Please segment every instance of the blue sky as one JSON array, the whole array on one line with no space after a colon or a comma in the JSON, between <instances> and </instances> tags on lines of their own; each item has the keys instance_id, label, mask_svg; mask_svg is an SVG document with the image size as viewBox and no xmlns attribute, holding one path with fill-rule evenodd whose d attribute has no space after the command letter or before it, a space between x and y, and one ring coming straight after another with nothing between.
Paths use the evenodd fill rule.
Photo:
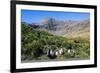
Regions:
<instances>
[{"instance_id":1,"label":"blue sky","mask_svg":"<svg viewBox=\"0 0 100 73\"><path fill-rule=\"evenodd\" d=\"M80 12L82 13L76 12L60 12L50 11L46 11L32 10L21 10L21 22L33 23L37 23L46 18L53 18L57 20L75 20L76 21L88 19L90 18L90 13L84 13Z\"/></svg>"}]
</instances>

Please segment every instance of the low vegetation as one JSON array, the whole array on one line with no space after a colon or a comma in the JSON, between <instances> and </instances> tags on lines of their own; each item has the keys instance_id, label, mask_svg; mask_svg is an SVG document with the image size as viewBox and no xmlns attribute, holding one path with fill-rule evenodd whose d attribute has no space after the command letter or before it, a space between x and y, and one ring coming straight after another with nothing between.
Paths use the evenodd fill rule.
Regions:
<instances>
[{"instance_id":1,"label":"low vegetation","mask_svg":"<svg viewBox=\"0 0 100 73\"><path fill-rule=\"evenodd\" d=\"M21 29L21 59L22 61L29 60L47 60L51 59L47 56L47 52L50 48L51 49L54 51L58 50L62 48L64 49L64 53L63 56L54 58L55 59L62 59L66 60L64 59L74 58L85 59L89 58L90 54L90 44L89 39L84 38L86 39L79 37L81 38L68 38L66 37L65 39L65 37L53 35L45 31L39 30L40 29L35 29L31 27L30 26L23 23L22 22Z\"/></svg>"}]
</instances>

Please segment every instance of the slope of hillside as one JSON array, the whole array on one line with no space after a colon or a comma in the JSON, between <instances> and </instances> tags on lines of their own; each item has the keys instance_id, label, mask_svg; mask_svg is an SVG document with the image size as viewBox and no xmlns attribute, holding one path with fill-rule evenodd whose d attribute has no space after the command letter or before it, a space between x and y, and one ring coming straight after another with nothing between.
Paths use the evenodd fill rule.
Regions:
<instances>
[{"instance_id":1,"label":"slope of hillside","mask_svg":"<svg viewBox=\"0 0 100 73\"><path fill-rule=\"evenodd\" d=\"M75 31L68 33L62 36L69 38L78 38L79 37L89 39L90 37L90 32L89 28L85 28L87 29Z\"/></svg>"},{"instance_id":2,"label":"slope of hillside","mask_svg":"<svg viewBox=\"0 0 100 73\"><path fill-rule=\"evenodd\" d=\"M35 27L29 25L29 24L22 23L21 28L21 61L23 62L27 60L27 61L36 60L34 61L39 60L44 60L42 61L49 60L51 59L47 56L47 51L50 49L54 51L52 52L54 52L61 49L62 47L64 50L64 52L63 57L56 57L53 59L63 60L71 58L86 59L88 59L90 54L90 50L89 49L90 45L89 44L89 40L81 38L73 39L68 39L64 37L55 35L48 33L47 29L46 31L39 29L41 28L37 26L33 26ZM68 50L70 50L70 53L68 53Z\"/></svg>"},{"instance_id":3,"label":"slope of hillside","mask_svg":"<svg viewBox=\"0 0 100 73\"><path fill-rule=\"evenodd\" d=\"M63 21L54 19L53 18L49 18L47 19L43 19L42 22L35 24L38 25L40 30L43 30L49 32L49 33L55 35L68 37L66 36L71 37L73 37L71 36L76 37L88 37L89 38L90 23L89 19L80 21L67 20ZM31 25L34 26L36 25Z\"/></svg>"}]
</instances>

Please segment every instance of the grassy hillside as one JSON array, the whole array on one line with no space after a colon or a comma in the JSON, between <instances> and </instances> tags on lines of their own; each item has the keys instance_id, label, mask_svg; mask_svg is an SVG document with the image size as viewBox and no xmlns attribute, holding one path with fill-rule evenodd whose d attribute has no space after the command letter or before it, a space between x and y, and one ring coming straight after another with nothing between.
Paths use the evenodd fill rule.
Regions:
<instances>
[{"instance_id":1,"label":"grassy hillside","mask_svg":"<svg viewBox=\"0 0 100 73\"><path fill-rule=\"evenodd\" d=\"M86 29L75 31L71 32L64 35L64 37L71 38L77 38L81 37L82 38L89 39L90 37L90 32L89 28L84 28Z\"/></svg>"},{"instance_id":2,"label":"grassy hillside","mask_svg":"<svg viewBox=\"0 0 100 73\"><path fill-rule=\"evenodd\" d=\"M60 36L56 36L49 33L45 31L40 30L30 27L30 26L23 23L21 26L21 59L22 61L29 60L48 60L49 58L47 57L47 53L48 49L52 49L54 51L61 49L59 48L64 48L64 52L63 59L73 58L78 58L80 59L89 58L90 52L90 48L89 50L90 44L88 43L90 43L88 39L78 38L76 38L70 39L66 37L67 38ZM71 53L68 53L68 49L72 50L71 51ZM57 59L61 59L63 58L58 57L60 58L54 58Z\"/></svg>"}]
</instances>

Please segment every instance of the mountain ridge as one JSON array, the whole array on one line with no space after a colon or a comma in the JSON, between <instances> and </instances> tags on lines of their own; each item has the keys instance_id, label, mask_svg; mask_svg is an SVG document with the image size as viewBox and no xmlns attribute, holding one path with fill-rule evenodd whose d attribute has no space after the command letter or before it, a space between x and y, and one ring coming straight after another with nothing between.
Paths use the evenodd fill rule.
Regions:
<instances>
[{"instance_id":1,"label":"mountain ridge","mask_svg":"<svg viewBox=\"0 0 100 73\"><path fill-rule=\"evenodd\" d=\"M89 19L81 20L81 21L67 20L61 21L63 20L57 20L53 18L49 18L47 19L43 19L41 22L30 24L29 25L34 28L37 29L41 30L46 31L54 35L62 36L67 37L74 37L74 36L78 37L82 37L82 34L83 34L87 37L89 38L90 27L90 23ZM80 34L81 36L79 36Z\"/></svg>"}]
</instances>

